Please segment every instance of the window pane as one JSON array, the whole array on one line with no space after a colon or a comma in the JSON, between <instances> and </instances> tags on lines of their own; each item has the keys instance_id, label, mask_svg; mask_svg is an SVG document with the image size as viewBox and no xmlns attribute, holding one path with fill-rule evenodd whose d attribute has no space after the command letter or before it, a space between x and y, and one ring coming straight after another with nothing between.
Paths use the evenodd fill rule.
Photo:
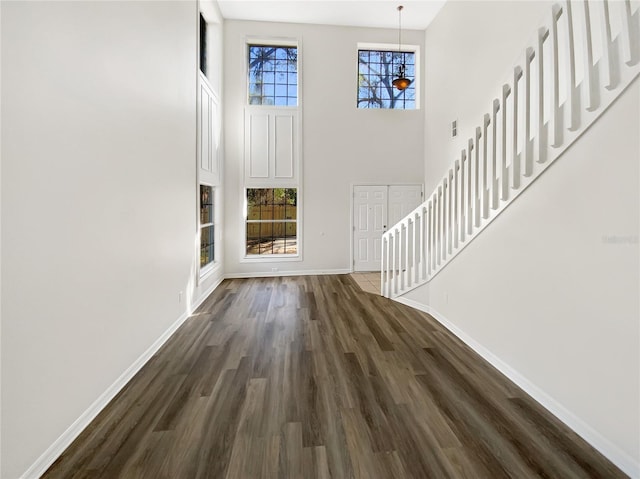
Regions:
<instances>
[{"instance_id":1,"label":"window pane","mask_svg":"<svg viewBox=\"0 0 640 479\"><path fill-rule=\"evenodd\" d=\"M214 245L215 241L214 226L214 192L213 187L205 185L200 185L200 224L205 226L201 226L200 233L200 266L202 267L214 261Z\"/></svg>"},{"instance_id":2,"label":"window pane","mask_svg":"<svg viewBox=\"0 0 640 479\"><path fill-rule=\"evenodd\" d=\"M199 43L199 47L200 59L199 63L201 72L206 76L208 75L207 62L208 49L207 40L207 29L208 25L202 14L200 14L200 20Z\"/></svg>"},{"instance_id":3,"label":"window pane","mask_svg":"<svg viewBox=\"0 0 640 479\"><path fill-rule=\"evenodd\" d=\"M275 105L284 106L297 106L297 89L288 88L297 85L297 47L249 45L248 49L249 91L249 104ZM273 84L273 88L263 88L262 84Z\"/></svg>"},{"instance_id":4,"label":"window pane","mask_svg":"<svg viewBox=\"0 0 640 479\"><path fill-rule=\"evenodd\" d=\"M214 226L210 226L202 228L201 233L201 251L200 266L202 267L214 261Z\"/></svg>"},{"instance_id":5,"label":"window pane","mask_svg":"<svg viewBox=\"0 0 640 479\"><path fill-rule=\"evenodd\" d=\"M415 78L415 52L399 52L364 50L358 50L358 99L357 104L358 108L415 109L415 88L414 84ZM411 86L402 92L392 86L393 79L397 78L401 67L404 63L405 69L405 77L412 81ZM408 97L409 88L414 92ZM407 101L410 97L413 101Z\"/></svg>"},{"instance_id":6,"label":"window pane","mask_svg":"<svg viewBox=\"0 0 640 479\"><path fill-rule=\"evenodd\" d=\"M256 223L248 222L246 230L247 238L247 255L297 254L297 223L293 222L283 222L275 221Z\"/></svg>"},{"instance_id":7,"label":"window pane","mask_svg":"<svg viewBox=\"0 0 640 479\"><path fill-rule=\"evenodd\" d=\"M213 192L212 187L204 185L200 185L200 218L201 224L213 223Z\"/></svg>"},{"instance_id":8,"label":"window pane","mask_svg":"<svg viewBox=\"0 0 640 479\"><path fill-rule=\"evenodd\" d=\"M297 254L297 223L286 223L285 226L286 229L285 234L283 249L284 254Z\"/></svg>"},{"instance_id":9,"label":"window pane","mask_svg":"<svg viewBox=\"0 0 640 479\"><path fill-rule=\"evenodd\" d=\"M247 188L246 255L297 254L297 188Z\"/></svg>"}]
</instances>

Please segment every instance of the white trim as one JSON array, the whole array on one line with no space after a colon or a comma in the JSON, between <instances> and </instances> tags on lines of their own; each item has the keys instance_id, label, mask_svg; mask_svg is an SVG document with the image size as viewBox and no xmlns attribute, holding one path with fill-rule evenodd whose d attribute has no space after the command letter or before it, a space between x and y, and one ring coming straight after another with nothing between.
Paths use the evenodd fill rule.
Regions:
<instances>
[{"instance_id":1,"label":"white trim","mask_svg":"<svg viewBox=\"0 0 640 479\"><path fill-rule=\"evenodd\" d=\"M190 311L189 315L193 315L197 309L219 285L223 282L225 278L224 274L221 274L213 283L210 287L206 289L190 307ZM212 273L215 271L219 271L221 267L217 267L210 272ZM210 275L208 273L207 277Z\"/></svg>"},{"instance_id":2,"label":"white trim","mask_svg":"<svg viewBox=\"0 0 640 479\"><path fill-rule=\"evenodd\" d=\"M299 38L289 36L285 37L271 36L261 36L247 35L245 38L245 45L266 46L275 46L294 47L298 47L299 43Z\"/></svg>"},{"instance_id":3,"label":"white trim","mask_svg":"<svg viewBox=\"0 0 640 479\"><path fill-rule=\"evenodd\" d=\"M523 390L567 426L575 432L625 473L632 478L640 479L640 462L636 462L633 458L608 439L585 422L519 372L506 363L434 309L417 301L402 297L392 298L400 303L426 313L430 315L473 350Z\"/></svg>"},{"instance_id":4,"label":"white trim","mask_svg":"<svg viewBox=\"0 0 640 479\"><path fill-rule=\"evenodd\" d=\"M297 151L297 162L294 166L295 170L294 179L280 179L270 178L254 180L246 177L246 146L243 152L243 170L239 178L239 200L243 207L241 214L242 220L239 224L239 236L241 240L238 263L302 262L304 251L304 201L303 194L304 190L303 131L303 72L303 49L301 36L289 37L244 35L243 39L244 49L242 65L242 74L244 90L243 107L245 112L255 109L265 109L297 111L297 127L298 137L295 147ZM297 225L297 254L277 255L269 255L269 259L260 255L247 255L246 232L247 211L246 192L247 188L297 188L297 217L295 221ZM297 106L256 105L250 105L248 101L249 93L248 45L260 45L293 47L297 48ZM246 115L243 121L246 123Z\"/></svg>"},{"instance_id":5,"label":"white trim","mask_svg":"<svg viewBox=\"0 0 640 479\"><path fill-rule=\"evenodd\" d=\"M238 263L263 263L286 262L302 262L303 258L302 254L303 220L302 216L303 200L301 193L301 188L297 182L291 186L276 186L276 183L260 182L257 186L244 184L242 191L243 198L242 223L242 239L243 237L241 256ZM247 247L247 225L249 221L256 223L270 223L275 222L296 223L297 254L272 254L268 255L252 254L250 255L246 253ZM248 189L274 189L277 188L283 188L296 189L296 220L247 220L247 215L248 207L246 198ZM261 186L266 184L268 186Z\"/></svg>"},{"instance_id":6,"label":"white trim","mask_svg":"<svg viewBox=\"0 0 640 479\"><path fill-rule=\"evenodd\" d=\"M192 314L223 280L222 276L194 303L191 311L186 311L139 357L118 377L114 383L110 386L74 421L20 477L20 479L36 479L43 475L46 471L83 431L109 403L128 383L165 343Z\"/></svg>"},{"instance_id":7,"label":"white trim","mask_svg":"<svg viewBox=\"0 0 640 479\"><path fill-rule=\"evenodd\" d=\"M215 272L220 272L221 268L221 263L217 260L206 265L202 268L200 268L200 274L198 280L197 286L200 286L200 284L209 279ZM222 278L225 275L221 275Z\"/></svg>"},{"instance_id":8,"label":"white trim","mask_svg":"<svg viewBox=\"0 0 640 479\"><path fill-rule=\"evenodd\" d=\"M345 269L315 270L288 271L266 272L233 273L225 274L225 279L243 279L265 277L295 276L325 275L348 274L352 272L349 268Z\"/></svg>"},{"instance_id":9,"label":"white trim","mask_svg":"<svg viewBox=\"0 0 640 479\"><path fill-rule=\"evenodd\" d=\"M296 254L278 254L262 255L258 254L252 255L246 255L240 258L239 263L263 263L286 262L300 262L303 260L300 252ZM245 251L246 249L246 236L245 238Z\"/></svg>"}]
</instances>

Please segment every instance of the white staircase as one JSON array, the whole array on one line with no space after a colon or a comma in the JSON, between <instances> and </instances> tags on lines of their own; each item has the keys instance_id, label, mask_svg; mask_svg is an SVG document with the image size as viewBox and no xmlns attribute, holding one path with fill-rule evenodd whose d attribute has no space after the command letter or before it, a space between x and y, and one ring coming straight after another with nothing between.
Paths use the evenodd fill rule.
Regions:
<instances>
[{"instance_id":1,"label":"white staircase","mask_svg":"<svg viewBox=\"0 0 640 479\"><path fill-rule=\"evenodd\" d=\"M590 126L640 73L640 9L638 3L627 0L567 1L552 6L544 26L539 29L493 101L488 111L447 173L427 200L385 233L382 242L381 288L383 297L397 297L427 282L436 275L534 181Z\"/></svg>"}]
</instances>

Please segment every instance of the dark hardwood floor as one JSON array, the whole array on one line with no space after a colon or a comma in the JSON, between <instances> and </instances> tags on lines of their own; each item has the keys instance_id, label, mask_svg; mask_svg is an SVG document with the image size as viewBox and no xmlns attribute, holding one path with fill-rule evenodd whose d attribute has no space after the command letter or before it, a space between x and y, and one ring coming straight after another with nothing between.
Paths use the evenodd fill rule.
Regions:
<instances>
[{"instance_id":1,"label":"dark hardwood floor","mask_svg":"<svg viewBox=\"0 0 640 479\"><path fill-rule=\"evenodd\" d=\"M225 281L49 469L46 479L111 478L338 478L609 478L626 477L608 461L427 315L360 289L347 275L273 278Z\"/></svg>"}]
</instances>

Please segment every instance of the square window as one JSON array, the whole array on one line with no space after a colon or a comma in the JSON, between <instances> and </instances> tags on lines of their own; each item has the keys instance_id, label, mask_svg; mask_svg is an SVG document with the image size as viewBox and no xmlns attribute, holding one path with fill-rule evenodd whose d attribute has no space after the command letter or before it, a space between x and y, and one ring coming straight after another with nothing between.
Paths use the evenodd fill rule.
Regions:
<instances>
[{"instance_id":1,"label":"square window","mask_svg":"<svg viewBox=\"0 0 640 479\"><path fill-rule=\"evenodd\" d=\"M408 51L396 52L380 50L363 50L358 50L358 73L357 108L411 109L415 109L415 52ZM397 90L392 83L399 75L404 68L404 77L411 81L410 86L404 90Z\"/></svg>"},{"instance_id":2,"label":"square window","mask_svg":"<svg viewBox=\"0 0 640 479\"><path fill-rule=\"evenodd\" d=\"M258 105L297 106L297 89L291 91L290 86L297 86L297 47L265 45L248 45L248 98L249 104ZM272 84L275 88L263 89L262 84Z\"/></svg>"}]
</instances>

